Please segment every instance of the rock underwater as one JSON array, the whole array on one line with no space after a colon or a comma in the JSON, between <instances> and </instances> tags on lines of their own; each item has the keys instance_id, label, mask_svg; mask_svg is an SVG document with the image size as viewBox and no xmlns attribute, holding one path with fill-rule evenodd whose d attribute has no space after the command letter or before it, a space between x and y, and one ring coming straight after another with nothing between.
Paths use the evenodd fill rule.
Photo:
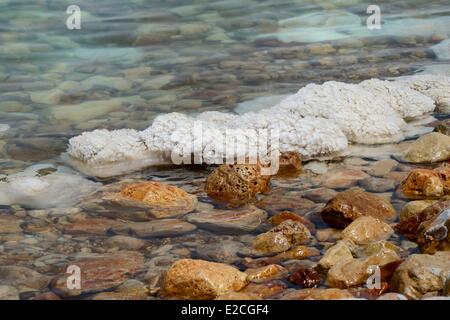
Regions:
<instances>
[{"instance_id":1,"label":"rock underwater","mask_svg":"<svg viewBox=\"0 0 450 320\"><path fill-rule=\"evenodd\" d=\"M349 143L374 144L399 142L404 139L404 128L407 121L420 117L434 110L435 106L445 104L450 87L450 77L431 75L415 75L396 79L395 81L367 80L359 84L350 84L332 81L321 84L309 84L272 107L239 115L212 111L203 112L196 116L191 116L175 112L158 116L149 128L142 131L123 129L111 131L102 129L84 133L70 139L68 149L65 156L68 162L84 173L99 177L109 177L134 171L154 165L190 163L191 156L200 163L212 164L223 163L227 155L227 146L233 145L235 149L234 155L245 158L247 154L258 154L256 144L268 142L267 132L278 133L277 143L267 143L268 150L283 152L297 152L306 159L328 155L334 155L346 149Z\"/></svg>"}]
</instances>

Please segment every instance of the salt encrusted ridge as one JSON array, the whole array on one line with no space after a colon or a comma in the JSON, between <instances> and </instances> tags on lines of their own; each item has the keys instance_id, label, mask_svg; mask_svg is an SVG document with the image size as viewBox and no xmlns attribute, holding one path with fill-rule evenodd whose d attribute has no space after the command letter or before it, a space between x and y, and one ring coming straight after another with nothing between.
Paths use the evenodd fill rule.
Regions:
<instances>
[{"instance_id":1,"label":"salt encrusted ridge","mask_svg":"<svg viewBox=\"0 0 450 320\"><path fill-rule=\"evenodd\" d=\"M450 113L450 77L443 75L422 74L416 75L401 77L396 79L396 82L400 83L407 86L412 89L417 91L430 98L434 101L439 110L443 112Z\"/></svg>"},{"instance_id":2,"label":"salt encrusted ridge","mask_svg":"<svg viewBox=\"0 0 450 320\"><path fill-rule=\"evenodd\" d=\"M450 77L434 75L415 75L392 81L386 81L374 79L364 81L359 84L350 84L333 81L326 82L322 85L310 84L300 89L296 94L289 96L273 107L240 115L210 111L191 116L175 112L161 115L155 118L151 126L143 131L124 129L111 131L105 130L94 130L70 139L68 151L69 158L83 171L96 176L105 176L116 175L140 169L146 166L171 163L173 154L180 156L190 152L195 156L202 156L203 163L216 163L225 157L224 140L231 142L238 138L236 145L238 154L245 151L248 134L245 130L277 129L280 135L279 146L280 151L297 151L307 157L313 157L336 153L345 149L349 142L368 144L390 143L402 140L405 121L419 117L434 110L434 101L446 101L450 91ZM223 133L228 129L233 129L240 134L236 136L227 136Z\"/></svg>"}]
</instances>

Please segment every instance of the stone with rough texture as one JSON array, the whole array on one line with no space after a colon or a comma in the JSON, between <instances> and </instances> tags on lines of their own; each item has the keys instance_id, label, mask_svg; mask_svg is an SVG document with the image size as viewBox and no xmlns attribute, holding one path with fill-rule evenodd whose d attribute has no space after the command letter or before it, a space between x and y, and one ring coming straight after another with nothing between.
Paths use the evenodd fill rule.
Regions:
<instances>
[{"instance_id":1,"label":"stone with rough texture","mask_svg":"<svg viewBox=\"0 0 450 320\"><path fill-rule=\"evenodd\" d=\"M5 285L0 285L0 301L5 300L18 300L20 299L19 295L19 291L15 288L11 286Z\"/></svg>"},{"instance_id":2,"label":"stone with rough texture","mask_svg":"<svg viewBox=\"0 0 450 320\"><path fill-rule=\"evenodd\" d=\"M146 182L128 183L121 184L108 188L113 189L118 188L117 192L106 191L99 194L95 194L83 203L83 207L86 211L95 212L99 214L113 218L119 217L123 219L137 221L144 221L156 218L167 218L179 216L193 211L197 206L197 197L186 192L182 189L175 186L163 183L150 181Z\"/></svg>"},{"instance_id":3,"label":"stone with rough texture","mask_svg":"<svg viewBox=\"0 0 450 320\"><path fill-rule=\"evenodd\" d=\"M186 218L188 222L192 223L201 228L215 232L230 234L245 234L253 231L262 223L267 219L267 214L268 213L251 205L246 208L240 208L233 210L218 210L214 209L210 211L204 211L189 214Z\"/></svg>"},{"instance_id":4,"label":"stone with rough texture","mask_svg":"<svg viewBox=\"0 0 450 320\"><path fill-rule=\"evenodd\" d=\"M439 291L443 290L447 280L450 276L450 252L438 252L434 255L422 254L413 254L397 268L391 280L390 286L393 291L403 294L409 298L415 299L419 299L427 293Z\"/></svg>"},{"instance_id":5,"label":"stone with rough texture","mask_svg":"<svg viewBox=\"0 0 450 320\"><path fill-rule=\"evenodd\" d=\"M329 269L335 265L340 262L352 261L353 257L350 245L347 241L338 241L335 245L329 248L319 262L319 266L324 269Z\"/></svg>"},{"instance_id":6,"label":"stone with rough texture","mask_svg":"<svg viewBox=\"0 0 450 320\"><path fill-rule=\"evenodd\" d=\"M192 231L196 230L196 226L187 222L181 220L175 219L159 219L155 220L146 222L131 222L111 229L113 233L121 235L131 235L144 238L165 237L173 237L192 232Z\"/></svg>"},{"instance_id":7,"label":"stone with rough texture","mask_svg":"<svg viewBox=\"0 0 450 320\"><path fill-rule=\"evenodd\" d=\"M309 220L295 213L288 211L283 211L270 218L270 222L275 225L280 225L283 221L288 220L292 220L297 221L305 225L313 235L316 232L314 224Z\"/></svg>"},{"instance_id":8,"label":"stone with rough texture","mask_svg":"<svg viewBox=\"0 0 450 320\"><path fill-rule=\"evenodd\" d=\"M317 203L325 203L332 199L333 198L338 194L338 192L332 189L326 188L321 188L323 187L315 189L307 190L303 195L304 198L308 199Z\"/></svg>"},{"instance_id":9,"label":"stone with rough texture","mask_svg":"<svg viewBox=\"0 0 450 320\"><path fill-rule=\"evenodd\" d=\"M298 221L289 220L285 220L276 227L265 233L258 235L253 242L253 248L258 251L265 253L277 253L285 251L296 245L304 244L310 239L311 235L307 227Z\"/></svg>"},{"instance_id":10,"label":"stone with rough texture","mask_svg":"<svg viewBox=\"0 0 450 320\"><path fill-rule=\"evenodd\" d=\"M448 136L450 136L450 119L449 119L439 122L439 124L435 127L435 131L439 132L440 133L444 134Z\"/></svg>"},{"instance_id":11,"label":"stone with rough texture","mask_svg":"<svg viewBox=\"0 0 450 320\"><path fill-rule=\"evenodd\" d=\"M330 225L330 226L338 228L344 228L353 221L362 216L371 216L379 219L383 221L390 221L396 219L396 214L395 210L387 199L376 195L365 192L359 189L352 189L339 193L336 197L329 201L325 207L321 212L322 219Z\"/></svg>"},{"instance_id":12,"label":"stone with rough texture","mask_svg":"<svg viewBox=\"0 0 450 320\"><path fill-rule=\"evenodd\" d=\"M438 201L436 200L415 200L417 201L413 201L409 202L401 209L399 219L400 217L400 221L404 221L410 218L415 216L421 212L428 207L432 205Z\"/></svg>"},{"instance_id":13,"label":"stone with rough texture","mask_svg":"<svg viewBox=\"0 0 450 320\"><path fill-rule=\"evenodd\" d=\"M408 175L401 183L400 187L402 194L411 199L438 199L444 195L446 191L450 191L444 188L444 182L441 177L436 171L428 169L413 169Z\"/></svg>"},{"instance_id":14,"label":"stone with rough texture","mask_svg":"<svg viewBox=\"0 0 450 320\"><path fill-rule=\"evenodd\" d=\"M390 159L386 159L382 160L380 160L373 163L367 170L367 174L368 172L371 176L378 177L382 177L392 171L398 166L398 162L396 160Z\"/></svg>"},{"instance_id":15,"label":"stone with rough texture","mask_svg":"<svg viewBox=\"0 0 450 320\"><path fill-rule=\"evenodd\" d=\"M433 254L439 250L446 251L450 251L450 209L446 209L441 212L435 217L420 224L417 232L418 232L417 242L420 248L423 253Z\"/></svg>"},{"instance_id":16,"label":"stone with rough texture","mask_svg":"<svg viewBox=\"0 0 450 320\"><path fill-rule=\"evenodd\" d=\"M210 174L207 179L205 189L208 195L212 198L219 201L229 203L233 205L247 203L253 200L257 194L266 192L269 188L270 176L263 176L261 173L261 167L258 165L243 164L241 165L222 165Z\"/></svg>"},{"instance_id":17,"label":"stone with rough texture","mask_svg":"<svg viewBox=\"0 0 450 320\"><path fill-rule=\"evenodd\" d=\"M228 265L200 260L185 259L181 259L172 264L164 276L161 295L167 298L188 299L214 299L226 293L241 290L248 283L247 275L233 267Z\"/></svg>"},{"instance_id":18,"label":"stone with rough texture","mask_svg":"<svg viewBox=\"0 0 450 320\"><path fill-rule=\"evenodd\" d=\"M340 169L338 170L330 171L318 177L318 183L323 187L334 189L343 189L353 187L357 185L358 181L369 177L370 176L360 170L356 169Z\"/></svg>"},{"instance_id":19,"label":"stone with rough texture","mask_svg":"<svg viewBox=\"0 0 450 320\"><path fill-rule=\"evenodd\" d=\"M355 220L343 230L342 235L344 239L347 239L359 245L366 244L376 241L382 240L386 240L395 232L389 225L382 221L376 218L369 216L362 216Z\"/></svg>"},{"instance_id":20,"label":"stone with rough texture","mask_svg":"<svg viewBox=\"0 0 450 320\"><path fill-rule=\"evenodd\" d=\"M62 274L54 278L51 284L52 290L62 297L73 297L88 293L95 293L117 287L124 282L131 276L138 272L144 265L144 257L139 252L123 251L119 251L121 252L110 254L81 256L69 264L79 266L81 273L81 289L69 289L67 286L67 281L70 274L65 274L66 267L62 272Z\"/></svg>"},{"instance_id":21,"label":"stone with rough texture","mask_svg":"<svg viewBox=\"0 0 450 320\"><path fill-rule=\"evenodd\" d=\"M292 291L287 293L280 298L283 300L332 300L347 299L351 299L355 297L348 291L346 290L332 288L326 289L313 288L311 289L305 289Z\"/></svg>"},{"instance_id":22,"label":"stone with rough texture","mask_svg":"<svg viewBox=\"0 0 450 320\"><path fill-rule=\"evenodd\" d=\"M267 280L280 279L287 275L287 270L283 267L279 265L275 264L270 264L270 265L258 268L252 268L245 270L245 274L246 272L250 281L256 281Z\"/></svg>"},{"instance_id":23,"label":"stone with rough texture","mask_svg":"<svg viewBox=\"0 0 450 320\"><path fill-rule=\"evenodd\" d=\"M51 278L36 271L26 267L18 266L0 266L0 277L2 285L12 286L20 290L25 290L30 291L30 289L35 290L40 290L46 288L50 282Z\"/></svg>"},{"instance_id":24,"label":"stone with rough texture","mask_svg":"<svg viewBox=\"0 0 450 320\"><path fill-rule=\"evenodd\" d=\"M284 152L280 154L279 163L279 168L277 174L279 176L294 176L300 174L300 173L302 169L302 159L301 155L297 152Z\"/></svg>"},{"instance_id":25,"label":"stone with rough texture","mask_svg":"<svg viewBox=\"0 0 450 320\"><path fill-rule=\"evenodd\" d=\"M421 137L415 141L406 149L402 155L402 157L405 161L413 163L431 163L443 161L450 159L450 136L445 135L437 132L433 132L428 134Z\"/></svg>"}]
</instances>

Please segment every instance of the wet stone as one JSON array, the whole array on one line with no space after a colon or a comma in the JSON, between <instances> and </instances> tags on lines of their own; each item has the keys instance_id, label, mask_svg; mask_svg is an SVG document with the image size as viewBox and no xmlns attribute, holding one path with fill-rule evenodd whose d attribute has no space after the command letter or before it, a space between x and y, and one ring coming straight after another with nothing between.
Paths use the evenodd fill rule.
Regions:
<instances>
[{"instance_id":1,"label":"wet stone","mask_svg":"<svg viewBox=\"0 0 450 320\"><path fill-rule=\"evenodd\" d=\"M52 290L62 297L73 297L88 293L94 293L104 291L118 286L124 282L142 268L144 263L144 258L140 253L128 251L124 251L113 254L81 256L69 264L79 266L81 273L81 289L69 289L67 286L67 278L69 275L64 273L67 269L63 269L62 274L53 279L51 285Z\"/></svg>"},{"instance_id":2,"label":"wet stone","mask_svg":"<svg viewBox=\"0 0 450 320\"><path fill-rule=\"evenodd\" d=\"M371 192L380 193L389 191L394 189L395 187L395 183L393 180L381 178L376 178L370 177L372 178L367 178L359 181L359 185L367 191Z\"/></svg>"},{"instance_id":3,"label":"wet stone","mask_svg":"<svg viewBox=\"0 0 450 320\"><path fill-rule=\"evenodd\" d=\"M358 181L369 177L367 174L360 170L354 169L338 169L340 170L330 171L322 175L317 178L317 183L323 187L334 189L344 189L356 186Z\"/></svg>"},{"instance_id":4,"label":"wet stone","mask_svg":"<svg viewBox=\"0 0 450 320\"><path fill-rule=\"evenodd\" d=\"M36 271L32 269L26 267L18 266L0 266L0 277L2 285L6 285L15 287L21 291L40 290L46 288L49 283L51 278Z\"/></svg>"},{"instance_id":5,"label":"wet stone","mask_svg":"<svg viewBox=\"0 0 450 320\"><path fill-rule=\"evenodd\" d=\"M218 210L214 209L210 211L203 211L190 214L186 217L187 221L196 225L201 228L211 231L227 234L245 234L253 231L267 219L267 213L264 211L253 206L250 206L242 208L227 210Z\"/></svg>"},{"instance_id":6,"label":"wet stone","mask_svg":"<svg viewBox=\"0 0 450 320\"><path fill-rule=\"evenodd\" d=\"M362 216L371 216L379 219L383 221L393 221L396 217L396 213L389 201L384 198L355 188L340 193L334 198L328 202L326 206L321 212L322 219L330 225L330 226L338 228L344 228L353 221Z\"/></svg>"},{"instance_id":7,"label":"wet stone","mask_svg":"<svg viewBox=\"0 0 450 320\"><path fill-rule=\"evenodd\" d=\"M190 223L181 220L175 219L160 219L147 222L132 222L124 224L122 226L110 228L114 234L125 235L130 235L142 238L167 237L172 237L190 233L196 230L196 226Z\"/></svg>"},{"instance_id":8,"label":"wet stone","mask_svg":"<svg viewBox=\"0 0 450 320\"><path fill-rule=\"evenodd\" d=\"M319 188L315 189L309 190L303 193L303 197L317 203L325 203L332 199L333 198L338 194L338 192L332 189L326 188Z\"/></svg>"}]
</instances>

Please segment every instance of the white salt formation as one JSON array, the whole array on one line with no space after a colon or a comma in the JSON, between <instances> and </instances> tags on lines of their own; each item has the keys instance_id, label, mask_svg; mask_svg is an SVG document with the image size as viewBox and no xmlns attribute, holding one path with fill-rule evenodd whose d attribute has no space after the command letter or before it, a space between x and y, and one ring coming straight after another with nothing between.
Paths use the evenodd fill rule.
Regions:
<instances>
[{"instance_id":1,"label":"white salt formation","mask_svg":"<svg viewBox=\"0 0 450 320\"><path fill-rule=\"evenodd\" d=\"M443 75L434 75L420 74L422 75L417 75L402 77L397 79L396 81L433 99L437 106L439 111L445 113L450 113L450 77Z\"/></svg>"},{"instance_id":2,"label":"white salt formation","mask_svg":"<svg viewBox=\"0 0 450 320\"><path fill-rule=\"evenodd\" d=\"M391 82L374 79L365 81L359 84L348 84L332 81L319 85L311 83L272 107L254 112L248 112L241 115L217 112L205 112L193 117L179 113L171 113L158 116L150 127L140 132L128 129L111 131L97 130L72 138L69 142L68 159L79 169L94 176L105 177L122 174L153 165L180 163L179 159L183 158L185 164L187 158L206 163L217 163L229 156L226 145L234 145L236 155L243 158L253 148L266 130L279 131L279 146L269 145L269 149L277 149L281 151L296 151L308 158L335 154L347 148L349 142L365 144L391 143L403 140L407 121L418 118L434 110L434 102L440 103L447 101L450 90L450 77L437 75L414 75Z\"/></svg>"},{"instance_id":3,"label":"white salt formation","mask_svg":"<svg viewBox=\"0 0 450 320\"><path fill-rule=\"evenodd\" d=\"M86 179L71 170L59 167L55 168L47 165L36 165L28 168L21 172L1 177L0 184L0 205L10 205L17 204L28 207L37 208L45 208L68 207L75 205L82 197L95 191L102 185ZM50 168L56 171L47 174L39 172Z\"/></svg>"}]
</instances>

